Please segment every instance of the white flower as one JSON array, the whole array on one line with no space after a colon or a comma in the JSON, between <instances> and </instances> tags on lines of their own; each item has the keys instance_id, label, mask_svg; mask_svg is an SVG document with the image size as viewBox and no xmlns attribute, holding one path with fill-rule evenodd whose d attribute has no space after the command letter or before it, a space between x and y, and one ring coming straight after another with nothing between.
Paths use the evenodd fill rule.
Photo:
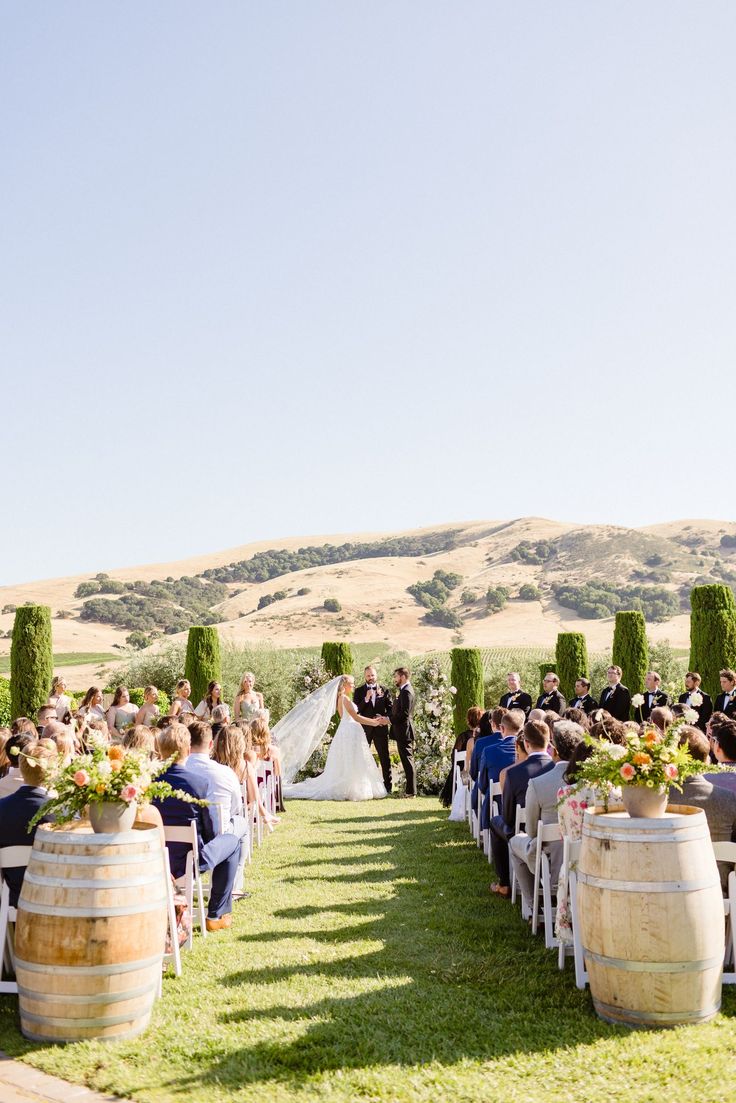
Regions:
<instances>
[{"instance_id":1,"label":"white flower","mask_svg":"<svg viewBox=\"0 0 736 1103\"><path fill-rule=\"evenodd\" d=\"M699 692L695 692L690 695L690 705L696 708L703 704L703 695Z\"/></svg>"},{"instance_id":2,"label":"white flower","mask_svg":"<svg viewBox=\"0 0 736 1103\"><path fill-rule=\"evenodd\" d=\"M644 697L642 693L637 693L632 697L631 702L632 706L636 708L641 707L644 703Z\"/></svg>"},{"instance_id":3,"label":"white flower","mask_svg":"<svg viewBox=\"0 0 736 1103\"><path fill-rule=\"evenodd\" d=\"M449 692L454 695L457 694L457 689L455 686L451 685L449 688Z\"/></svg>"},{"instance_id":4,"label":"white flower","mask_svg":"<svg viewBox=\"0 0 736 1103\"><path fill-rule=\"evenodd\" d=\"M616 744L608 744L604 746L608 755L615 760L619 760L625 757L627 753L627 749L623 746Z\"/></svg>"},{"instance_id":5,"label":"white flower","mask_svg":"<svg viewBox=\"0 0 736 1103\"><path fill-rule=\"evenodd\" d=\"M101 777L106 777L111 775L112 771L112 767L110 762L104 760L98 764L98 772Z\"/></svg>"},{"instance_id":6,"label":"white flower","mask_svg":"<svg viewBox=\"0 0 736 1103\"><path fill-rule=\"evenodd\" d=\"M698 722L699 718L699 715L694 709L688 708L684 710L683 716L688 724L694 724Z\"/></svg>"}]
</instances>

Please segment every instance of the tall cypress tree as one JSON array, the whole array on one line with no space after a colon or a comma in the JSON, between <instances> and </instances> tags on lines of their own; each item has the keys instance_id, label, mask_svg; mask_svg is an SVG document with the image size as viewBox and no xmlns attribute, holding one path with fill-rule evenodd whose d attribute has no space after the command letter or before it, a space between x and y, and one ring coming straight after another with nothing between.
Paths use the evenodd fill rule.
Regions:
<instances>
[{"instance_id":1,"label":"tall cypress tree","mask_svg":"<svg viewBox=\"0 0 736 1103\"><path fill-rule=\"evenodd\" d=\"M324 641L322 647L321 656L327 671L334 677L341 674L350 674L354 673L355 658L350 643Z\"/></svg>"},{"instance_id":2,"label":"tall cypress tree","mask_svg":"<svg viewBox=\"0 0 736 1103\"><path fill-rule=\"evenodd\" d=\"M47 605L26 605L18 608L15 615L10 656L11 670L11 712L13 720L19 716L26 716L34 720L36 712L47 700L50 690L53 671L51 611Z\"/></svg>"},{"instance_id":3,"label":"tall cypress tree","mask_svg":"<svg viewBox=\"0 0 736 1103\"><path fill-rule=\"evenodd\" d=\"M630 691L632 695L643 692L645 685L644 678L649 666L649 650L646 635L646 625L644 616L639 610L616 612L613 644L612 663L622 668L622 682Z\"/></svg>"},{"instance_id":4,"label":"tall cypress tree","mask_svg":"<svg viewBox=\"0 0 736 1103\"><path fill-rule=\"evenodd\" d=\"M731 588L722 584L709 584L694 587L691 593L691 636L690 669L701 673L703 690L714 697L720 692L719 670L725 668L736 669L736 602Z\"/></svg>"},{"instance_id":5,"label":"tall cypress tree","mask_svg":"<svg viewBox=\"0 0 736 1103\"><path fill-rule=\"evenodd\" d=\"M588 659L586 639L582 633L572 632L558 633L556 648L556 670L560 679L560 691L568 701L574 696L575 684L577 678L588 675Z\"/></svg>"},{"instance_id":6,"label":"tall cypress tree","mask_svg":"<svg viewBox=\"0 0 736 1103\"><path fill-rule=\"evenodd\" d=\"M481 650L475 648L454 648L451 652L451 680L457 691L454 698L454 722L456 733L459 734L467 729L466 713L469 708L475 706L483 708L484 702L484 679Z\"/></svg>"},{"instance_id":7,"label":"tall cypress tree","mask_svg":"<svg viewBox=\"0 0 736 1103\"><path fill-rule=\"evenodd\" d=\"M221 680L221 656L219 636L215 626L193 626L189 629L185 662L185 676L191 685L191 699L195 706L205 697L209 682Z\"/></svg>"}]
</instances>

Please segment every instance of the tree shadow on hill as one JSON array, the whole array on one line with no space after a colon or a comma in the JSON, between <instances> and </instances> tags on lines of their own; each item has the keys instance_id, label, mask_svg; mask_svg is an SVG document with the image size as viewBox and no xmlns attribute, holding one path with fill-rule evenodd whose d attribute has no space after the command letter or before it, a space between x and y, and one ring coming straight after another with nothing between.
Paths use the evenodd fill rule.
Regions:
<instances>
[{"instance_id":1,"label":"tree shadow on hill","mask_svg":"<svg viewBox=\"0 0 736 1103\"><path fill-rule=\"evenodd\" d=\"M239 936L246 945L305 939L324 948L324 954L283 965L254 964L220 979L226 990L254 984L260 992L273 987L279 994L274 1004L221 1012L221 1023L243 1025L243 1044L239 1050L211 1058L209 1066L193 1072L188 1084L203 1091L218 1082L303 1084L305 1078L331 1071L493 1059L512 1053L530 1054L590 1043L627 1030L602 1023L594 1016L588 994L575 989L570 969L565 975L557 971L556 958L534 939L511 904L488 897L487 876L471 841L451 854L459 868L450 870L438 858L437 847L449 841L447 821L418 810L413 831L410 813L401 831L377 829L369 838L390 848L384 859L392 868L372 872L368 859L350 858L351 866L367 866L362 872L324 877L288 878L289 883L307 881L387 883L392 893L354 902L323 902L275 908L273 919L295 923L293 929L275 929ZM300 1034L285 1041L263 1041L263 1023L270 1019L303 1026ZM298 992L311 982L315 999L305 1004L283 999L283 984L293 981ZM328 843L325 864L335 863ZM344 994L352 984L363 990Z\"/></svg>"}]
</instances>

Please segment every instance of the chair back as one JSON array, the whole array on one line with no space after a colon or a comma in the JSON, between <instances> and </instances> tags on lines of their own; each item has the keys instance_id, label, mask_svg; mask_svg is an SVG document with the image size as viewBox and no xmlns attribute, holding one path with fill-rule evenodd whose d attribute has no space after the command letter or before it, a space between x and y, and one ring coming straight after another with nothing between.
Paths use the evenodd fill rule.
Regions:
<instances>
[{"instance_id":1,"label":"chair back","mask_svg":"<svg viewBox=\"0 0 736 1103\"><path fill-rule=\"evenodd\" d=\"M18 845L16 846L8 846L0 848L0 874L3 869L25 867L28 865L32 849L32 845Z\"/></svg>"},{"instance_id":2,"label":"chair back","mask_svg":"<svg viewBox=\"0 0 736 1103\"><path fill-rule=\"evenodd\" d=\"M525 808L517 805L516 811L515 828L515 834L519 834L526 821Z\"/></svg>"},{"instance_id":3,"label":"chair back","mask_svg":"<svg viewBox=\"0 0 736 1103\"><path fill-rule=\"evenodd\" d=\"M164 831L165 841L167 846L171 843L184 844L189 846L192 850L195 870L198 866L198 840L196 827L196 823L193 819L189 826L168 826L164 825Z\"/></svg>"},{"instance_id":4,"label":"chair back","mask_svg":"<svg viewBox=\"0 0 736 1103\"><path fill-rule=\"evenodd\" d=\"M715 857L717 862L722 862L736 866L736 842L725 842L715 842L712 844Z\"/></svg>"}]
</instances>

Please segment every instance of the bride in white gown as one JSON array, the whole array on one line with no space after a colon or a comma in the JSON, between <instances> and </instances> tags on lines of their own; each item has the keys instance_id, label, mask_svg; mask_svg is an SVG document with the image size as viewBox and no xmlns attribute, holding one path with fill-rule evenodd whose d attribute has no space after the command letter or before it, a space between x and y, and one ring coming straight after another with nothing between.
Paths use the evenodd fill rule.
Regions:
<instances>
[{"instance_id":1,"label":"bride in white gown","mask_svg":"<svg viewBox=\"0 0 736 1103\"><path fill-rule=\"evenodd\" d=\"M282 757L283 791L285 799L338 800L360 801L385 797L387 793L378 767L369 748L362 725L380 726L380 721L359 716L351 698L355 680L347 674L332 680L296 706L274 729ZM336 706L340 721L329 749L323 774L295 784L291 780L324 738Z\"/></svg>"}]
</instances>

